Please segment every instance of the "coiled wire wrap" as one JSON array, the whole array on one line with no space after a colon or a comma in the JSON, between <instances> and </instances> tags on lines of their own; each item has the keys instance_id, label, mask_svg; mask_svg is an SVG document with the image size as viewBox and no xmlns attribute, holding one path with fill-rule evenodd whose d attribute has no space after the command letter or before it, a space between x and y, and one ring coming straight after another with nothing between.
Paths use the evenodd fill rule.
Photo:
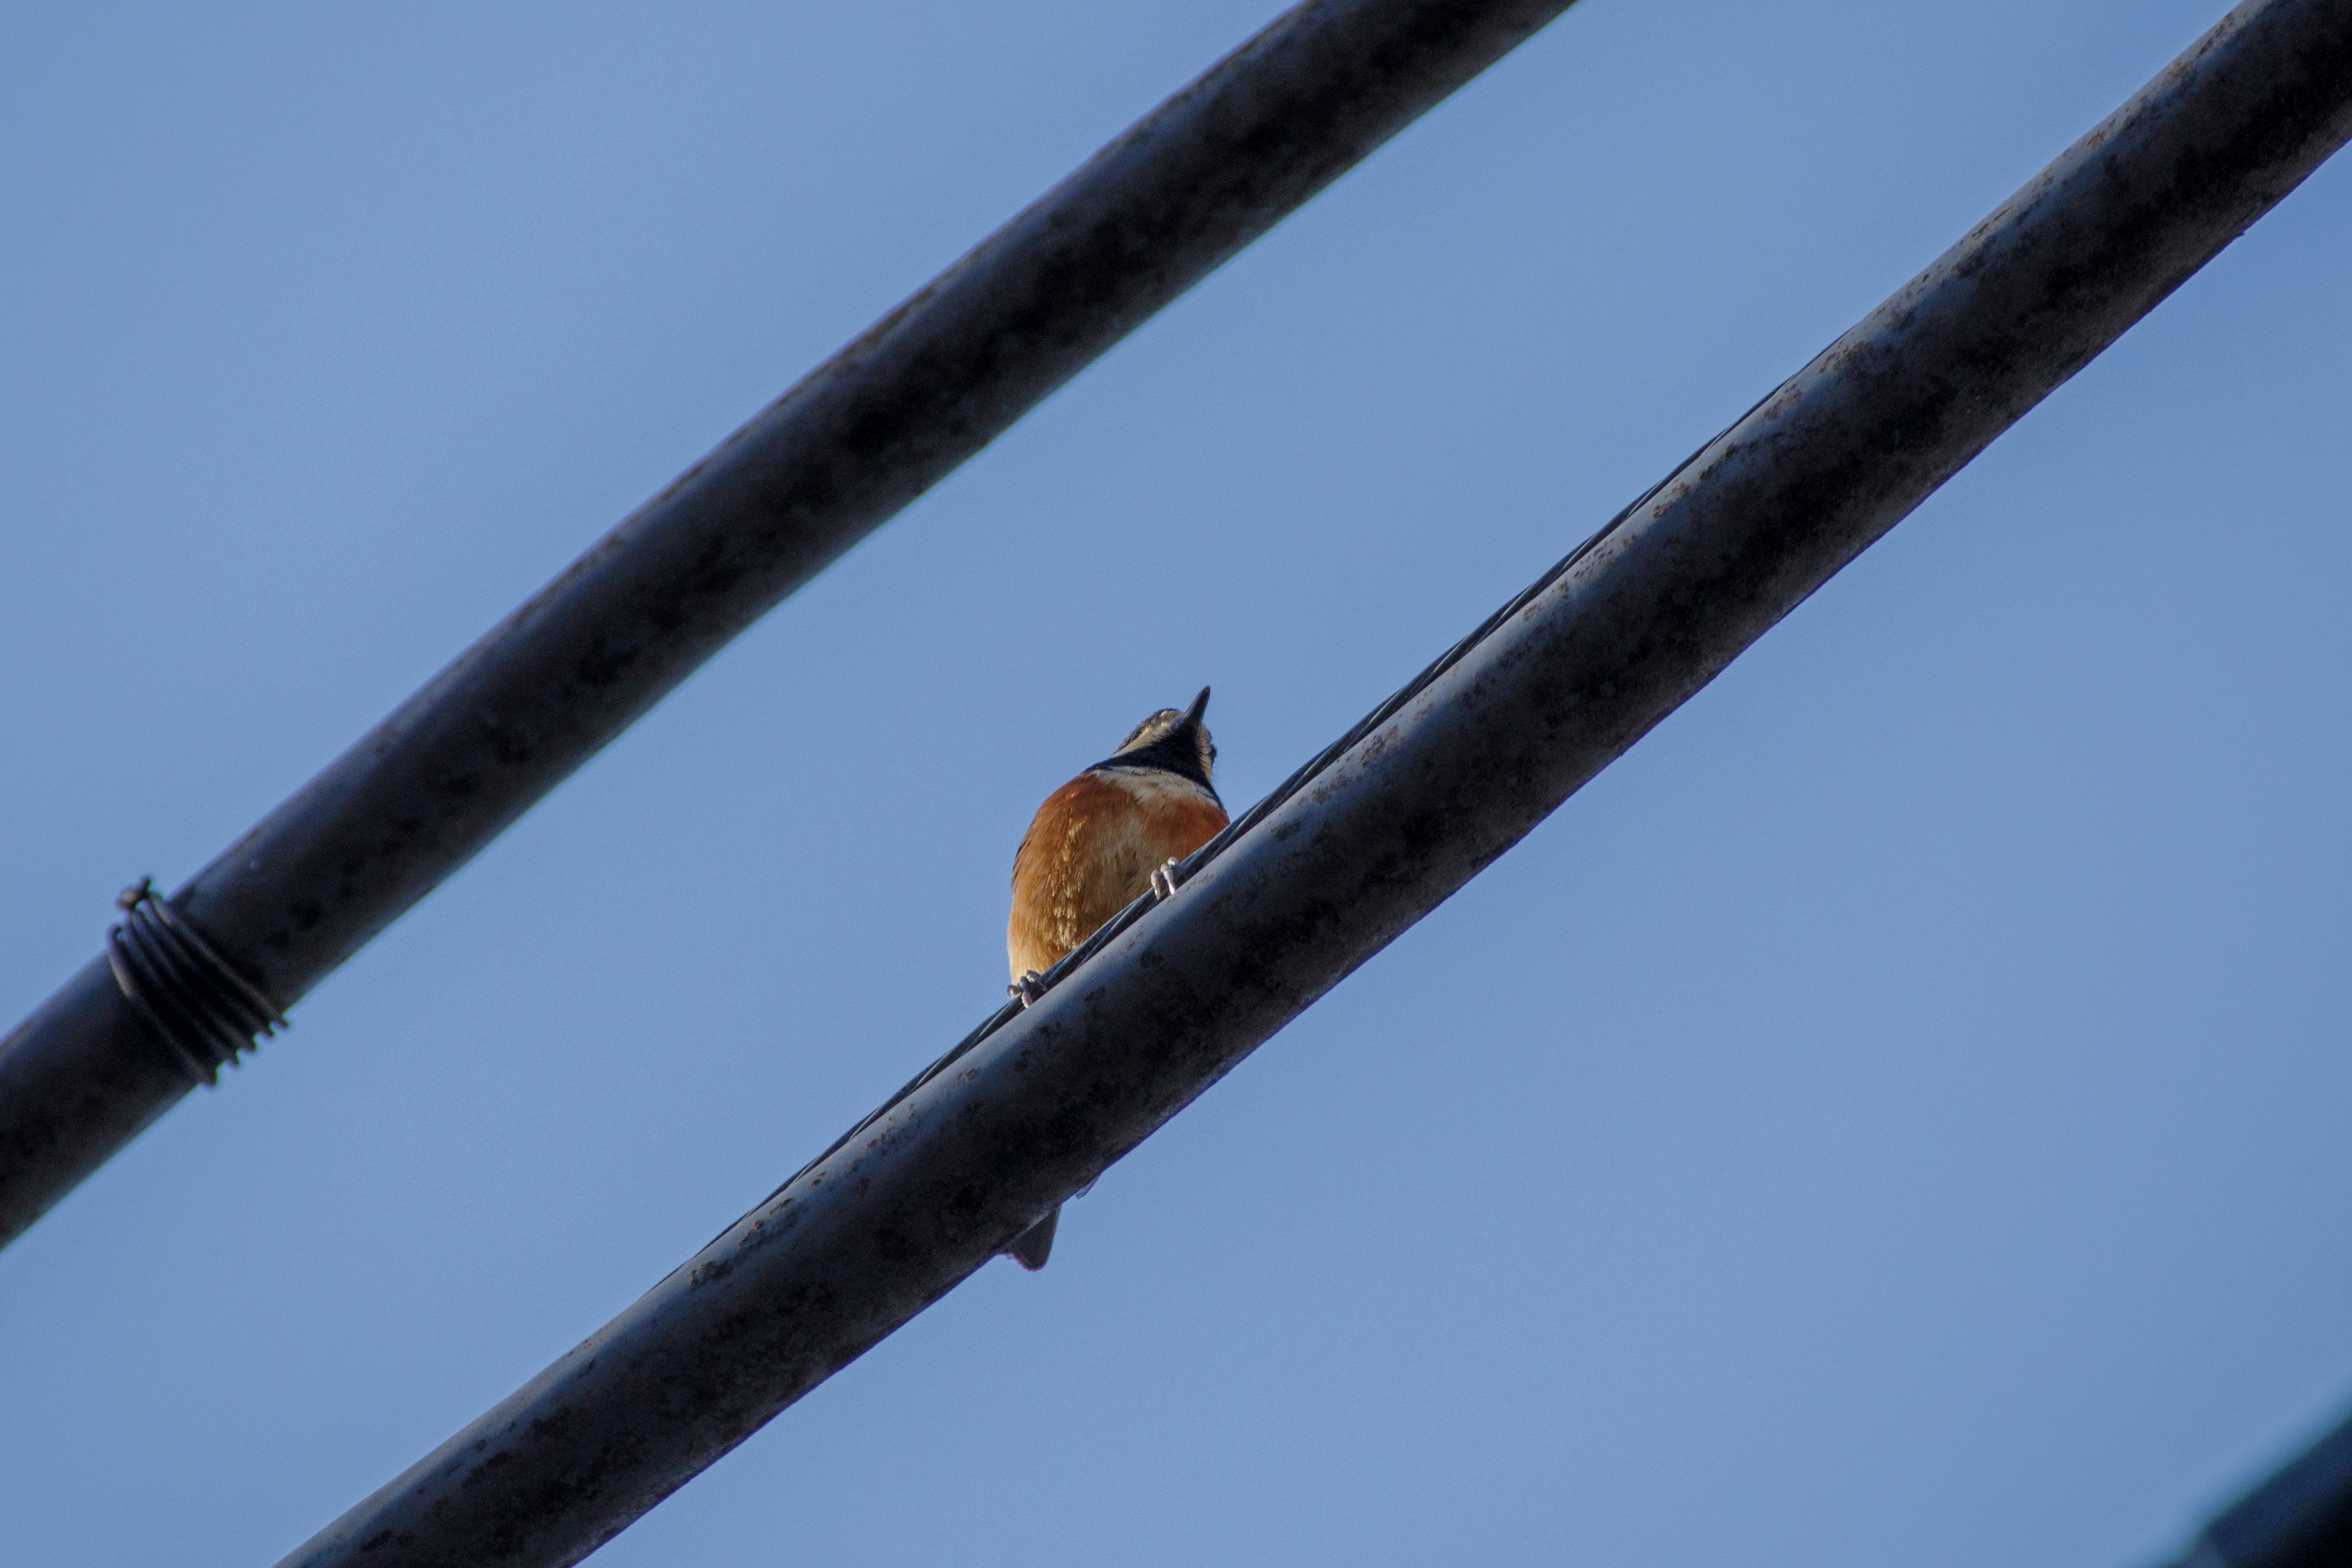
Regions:
<instances>
[{"instance_id":1,"label":"coiled wire wrap","mask_svg":"<svg viewBox=\"0 0 2352 1568\"><path fill-rule=\"evenodd\" d=\"M194 1082L216 1085L219 1069L289 1023L265 993L239 973L156 892L149 878L121 893L116 903L127 917L108 931L106 943L108 962L122 994L162 1037Z\"/></svg>"}]
</instances>

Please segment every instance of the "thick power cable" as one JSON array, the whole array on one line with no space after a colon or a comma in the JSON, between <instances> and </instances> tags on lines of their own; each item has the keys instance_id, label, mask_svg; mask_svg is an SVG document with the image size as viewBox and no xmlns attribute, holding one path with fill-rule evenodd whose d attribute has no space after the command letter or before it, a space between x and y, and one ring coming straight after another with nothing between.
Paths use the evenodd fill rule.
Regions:
<instances>
[{"instance_id":1,"label":"thick power cable","mask_svg":"<svg viewBox=\"0 0 2352 1568\"><path fill-rule=\"evenodd\" d=\"M2352 1414L2347 1414L2337 1424L2205 1524L2173 1568L2346 1568L2352 1563Z\"/></svg>"},{"instance_id":2,"label":"thick power cable","mask_svg":"<svg viewBox=\"0 0 2352 1568\"><path fill-rule=\"evenodd\" d=\"M623 523L167 900L133 907L111 944L0 1044L0 1244L11 1239L316 984L757 618L971 456L1138 325L1567 7L1571 0L1309 0L1285 13L803 380Z\"/></svg>"},{"instance_id":3,"label":"thick power cable","mask_svg":"<svg viewBox=\"0 0 2352 1568\"><path fill-rule=\"evenodd\" d=\"M1298 1013L1499 856L2194 272L2352 136L2352 6L2342 0L2262 0L2241 7L1930 267L1713 443L1381 723L1052 988L743 1218L579 1346L287 1558L284 1568L553 1568L577 1561L977 1269L1003 1245L1131 1150ZM1472 1180L1446 1151L1423 1151L1431 1181Z\"/></svg>"}]
</instances>

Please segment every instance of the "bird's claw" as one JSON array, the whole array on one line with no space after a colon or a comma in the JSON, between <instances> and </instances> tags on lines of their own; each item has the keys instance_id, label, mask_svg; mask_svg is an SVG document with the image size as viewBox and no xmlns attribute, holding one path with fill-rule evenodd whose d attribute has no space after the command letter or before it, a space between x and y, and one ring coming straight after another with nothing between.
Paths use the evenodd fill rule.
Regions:
<instances>
[{"instance_id":1,"label":"bird's claw","mask_svg":"<svg viewBox=\"0 0 2352 1568\"><path fill-rule=\"evenodd\" d=\"M1024 1007L1033 1005L1045 994L1046 988L1043 976L1037 971L1029 971L1007 987L1008 994L1018 999Z\"/></svg>"},{"instance_id":2,"label":"bird's claw","mask_svg":"<svg viewBox=\"0 0 2352 1568\"><path fill-rule=\"evenodd\" d=\"M1171 858L1152 872L1150 879L1150 887L1159 899L1163 901L1173 898L1179 886L1175 877L1180 865L1179 860Z\"/></svg>"}]
</instances>

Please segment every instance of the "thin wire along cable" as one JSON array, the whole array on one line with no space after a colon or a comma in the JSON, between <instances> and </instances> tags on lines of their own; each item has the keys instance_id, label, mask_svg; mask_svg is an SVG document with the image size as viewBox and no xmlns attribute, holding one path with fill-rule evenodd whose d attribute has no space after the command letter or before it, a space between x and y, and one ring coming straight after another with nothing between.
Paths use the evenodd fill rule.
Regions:
<instances>
[{"instance_id":1,"label":"thin wire along cable","mask_svg":"<svg viewBox=\"0 0 2352 1568\"><path fill-rule=\"evenodd\" d=\"M1313 782L1368 735L1371 734L1563 576L1706 450L1777 394L1778 387L1691 455L1503 606L1205 844L1178 864L1171 878L1179 888ZM770 1200L855 1140L1031 1005L1019 997L1009 1000L963 1038L774 1189ZM1039 995L1048 992L1129 929L1161 900L1157 890L1146 890L1042 974Z\"/></svg>"}]
</instances>

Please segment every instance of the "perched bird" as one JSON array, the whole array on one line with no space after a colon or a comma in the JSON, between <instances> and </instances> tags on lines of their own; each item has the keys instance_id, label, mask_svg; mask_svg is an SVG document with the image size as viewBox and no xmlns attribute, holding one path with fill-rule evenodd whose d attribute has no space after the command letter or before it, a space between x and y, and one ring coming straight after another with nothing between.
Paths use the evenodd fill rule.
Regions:
<instances>
[{"instance_id":1,"label":"perched bird","mask_svg":"<svg viewBox=\"0 0 2352 1568\"><path fill-rule=\"evenodd\" d=\"M1216 748L1202 720L1211 692L1204 687L1187 710L1160 710L1139 723L1108 758L1089 767L1049 796L1036 813L1014 858L1007 942L1013 994L1032 1002L1043 994L1042 973L1150 888L1173 893L1168 868L1213 837L1230 820L1212 784ZM1012 1242L1006 1251L1029 1269L1042 1268L1050 1255L1059 1208Z\"/></svg>"}]
</instances>

